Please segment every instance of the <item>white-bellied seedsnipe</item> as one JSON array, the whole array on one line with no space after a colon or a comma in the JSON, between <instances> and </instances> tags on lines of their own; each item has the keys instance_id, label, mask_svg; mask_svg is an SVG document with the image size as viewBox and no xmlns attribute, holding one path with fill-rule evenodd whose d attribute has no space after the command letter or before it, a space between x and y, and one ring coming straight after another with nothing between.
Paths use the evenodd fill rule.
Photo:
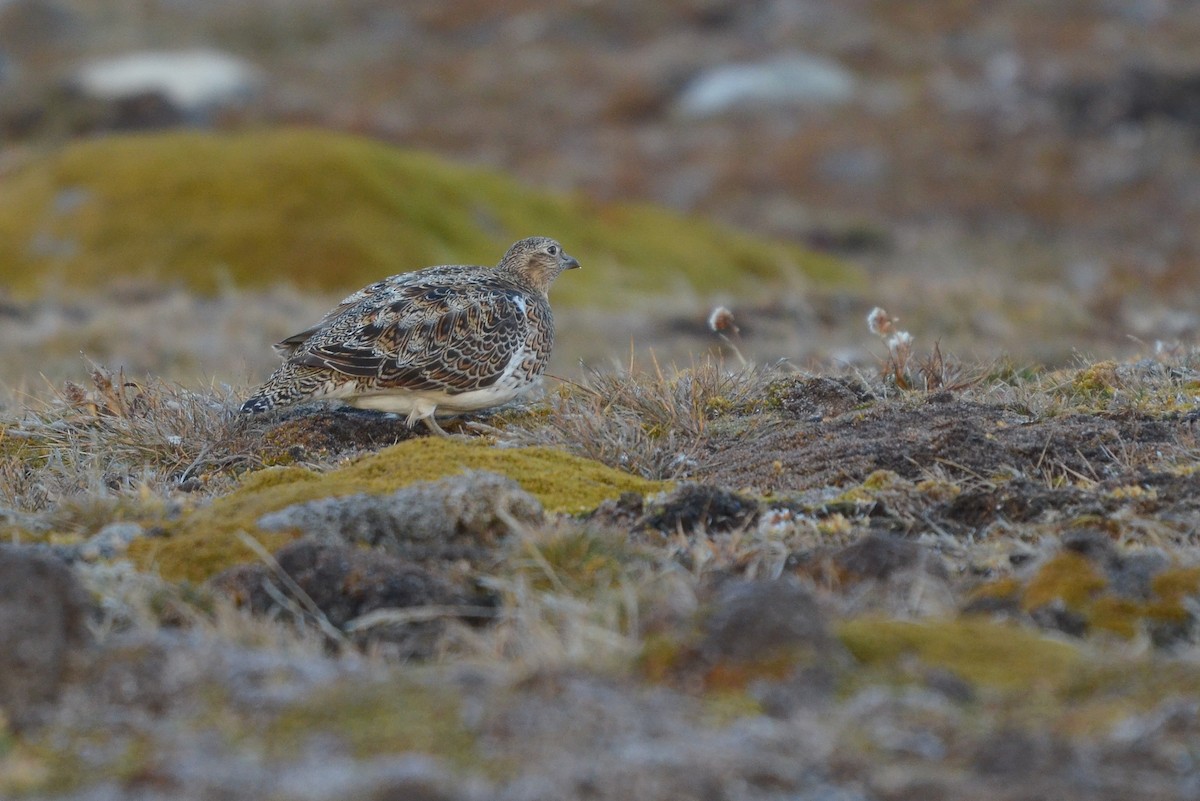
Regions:
<instances>
[{"instance_id":1,"label":"white-bellied seedsnipe","mask_svg":"<svg viewBox=\"0 0 1200 801\"><path fill-rule=\"evenodd\" d=\"M446 265L388 277L349 296L314 326L278 343L275 348L286 360L240 409L245 413L259 413L277 406L312 399L340 399L356 407L406 414L410 427L421 419L436 433L443 433L434 418L435 413L475 411L508 403L538 383L547 363L554 339L554 323L546 292L560 272L580 266L554 239L535 237L515 242L495 267Z\"/></svg>"}]
</instances>

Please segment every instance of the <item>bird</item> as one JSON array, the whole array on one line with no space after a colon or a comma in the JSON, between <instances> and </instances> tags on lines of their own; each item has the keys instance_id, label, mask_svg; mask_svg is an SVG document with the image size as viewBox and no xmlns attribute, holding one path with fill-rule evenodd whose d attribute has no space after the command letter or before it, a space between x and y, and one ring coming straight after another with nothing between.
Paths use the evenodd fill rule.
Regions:
<instances>
[{"instance_id":1,"label":"bird","mask_svg":"<svg viewBox=\"0 0 1200 801\"><path fill-rule=\"evenodd\" d=\"M405 415L410 429L422 421L432 433L447 436L434 415L482 410L510 402L540 383L554 341L554 321L548 298L549 287L563 271L581 267L554 239L538 236L516 241L494 267L455 265L436 266L388 277L349 295L314 325L273 346L285 361L241 406L241 413L254 414L306 400L337 399L355 407Z\"/></svg>"}]
</instances>

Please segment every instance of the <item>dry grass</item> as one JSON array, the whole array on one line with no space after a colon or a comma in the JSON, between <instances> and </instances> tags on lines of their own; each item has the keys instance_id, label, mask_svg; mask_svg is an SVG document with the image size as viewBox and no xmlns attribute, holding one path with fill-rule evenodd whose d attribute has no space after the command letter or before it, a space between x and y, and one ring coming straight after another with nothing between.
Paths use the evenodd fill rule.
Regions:
<instances>
[{"instance_id":1,"label":"dry grass","mask_svg":"<svg viewBox=\"0 0 1200 801\"><path fill-rule=\"evenodd\" d=\"M609 372L590 369L580 383L569 385L546 400L550 412L518 417L506 431L505 440L517 444L539 444L557 447L654 480L684 479L701 458L712 427L730 413L748 414L765 403L767 384L779 374L774 369L745 366L731 368L721 359L706 358L687 368L665 369L654 360L645 371L631 361L627 369Z\"/></svg>"},{"instance_id":2,"label":"dry grass","mask_svg":"<svg viewBox=\"0 0 1200 801\"><path fill-rule=\"evenodd\" d=\"M31 401L16 418L0 422L0 500L12 525L63 534L89 534L113 521L130 520L151 524L178 513L189 492L215 492L223 485L219 480L207 485L195 479L201 468L214 468L206 456L228 438L235 400L227 386L195 390L156 380L131 381L124 373L95 366L88 387L70 381L54 389L48 399Z\"/></svg>"}]
</instances>

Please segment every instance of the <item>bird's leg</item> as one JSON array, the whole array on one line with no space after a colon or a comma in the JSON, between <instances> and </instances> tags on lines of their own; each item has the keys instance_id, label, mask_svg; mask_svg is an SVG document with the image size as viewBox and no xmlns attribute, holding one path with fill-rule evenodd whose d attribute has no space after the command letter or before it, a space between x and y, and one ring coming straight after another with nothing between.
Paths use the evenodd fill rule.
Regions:
<instances>
[{"instance_id":1,"label":"bird's leg","mask_svg":"<svg viewBox=\"0 0 1200 801\"><path fill-rule=\"evenodd\" d=\"M445 431L438 423L434 414L432 413L419 418L426 426L430 433L450 440L455 440L465 442L473 441L473 438L464 434L451 434Z\"/></svg>"}]
</instances>

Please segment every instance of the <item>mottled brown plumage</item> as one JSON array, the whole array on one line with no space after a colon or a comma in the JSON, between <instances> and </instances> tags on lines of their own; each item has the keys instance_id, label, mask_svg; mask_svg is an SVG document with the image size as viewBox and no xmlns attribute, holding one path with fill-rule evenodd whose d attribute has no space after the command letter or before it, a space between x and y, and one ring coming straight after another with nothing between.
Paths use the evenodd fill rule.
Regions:
<instances>
[{"instance_id":1,"label":"mottled brown plumage","mask_svg":"<svg viewBox=\"0 0 1200 801\"><path fill-rule=\"evenodd\" d=\"M553 345L554 323L547 296L550 285L562 271L580 266L553 239L538 236L515 243L496 267L440 266L390 277L350 295L316 325L275 345L286 361L241 408L246 413L262 412L282 404L317 398L341 399L355 406L408 414L409 425L423 419L437 431L433 416L438 410L456 412L488 408L513 400L539 381Z\"/></svg>"}]
</instances>

